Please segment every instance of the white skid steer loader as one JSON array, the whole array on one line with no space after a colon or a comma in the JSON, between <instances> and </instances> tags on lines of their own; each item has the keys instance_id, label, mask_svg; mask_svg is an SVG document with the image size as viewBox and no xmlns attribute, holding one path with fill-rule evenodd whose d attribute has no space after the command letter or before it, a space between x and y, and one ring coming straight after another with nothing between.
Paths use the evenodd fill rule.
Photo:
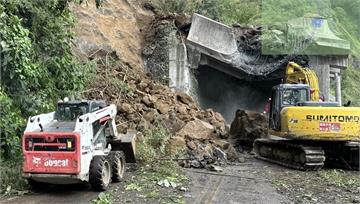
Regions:
<instances>
[{"instance_id":1,"label":"white skid steer loader","mask_svg":"<svg viewBox=\"0 0 360 204\"><path fill-rule=\"evenodd\" d=\"M66 100L58 102L56 111L50 113L37 115L29 118L22 140L23 154L23 176L28 179L29 184L34 188L40 188L44 183L57 184L71 184L76 183L89 182L94 190L101 191L106 190L112 180L114 182L119 182L123 177L125 169L125 162L131 163L135 163L135 134L122 135L118 134L115 122L115 118L117 113L116 106L112 105L107 106L105 102L101 101L71 101Z\"/></svg>"}]
</instances>

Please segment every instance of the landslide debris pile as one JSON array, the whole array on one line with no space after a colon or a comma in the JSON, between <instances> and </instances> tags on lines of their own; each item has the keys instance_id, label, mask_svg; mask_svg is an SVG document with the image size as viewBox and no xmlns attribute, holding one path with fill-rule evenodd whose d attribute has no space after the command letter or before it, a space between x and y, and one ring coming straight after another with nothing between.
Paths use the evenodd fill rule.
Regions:
<instances>
[{"instance_id":1,"label":"landslide debris pile","mask_svg":"<svg viewBox=\"0 0 360 204\"><path fill-rule=\"evenodd\" d=\"M241 151L245 149L252 150L254 141L259 138L266 138L268 134L267 122L267 118L264 114L256 112L243 110L237 110L233 121L230 128L229 136L229 140L237 149Z\"/></svg>"},{"instance_id":2,"label":"landslide debris pile","mask_svg":"<svg viewBox=\"0 0 360 204\"><path fill-rule=\"evenodd\" d=\"M111 66L102 65L98 67L96 78L87 91L84 92L84 97L91 99L98 99L105 100L109 103L117 104L118 112L117 122L119 132L125 133L129 130L136 130L140 131L154 128L159 121L168 129L172 136L168 143L171 150L184 149L185 153L180 160L180 164L185 167L189 167L202 168L215 163L223 163L228 160L233 161L237 159L237 153L232 145L226 141L227 133L225 119L218 113L210 109L206 110L200 109L190 96L180 92L173 93L168 87L152 80L149 75L138 69L134 69L125 64L118 64L115 66Z\"/></svg>"}]
</instances>

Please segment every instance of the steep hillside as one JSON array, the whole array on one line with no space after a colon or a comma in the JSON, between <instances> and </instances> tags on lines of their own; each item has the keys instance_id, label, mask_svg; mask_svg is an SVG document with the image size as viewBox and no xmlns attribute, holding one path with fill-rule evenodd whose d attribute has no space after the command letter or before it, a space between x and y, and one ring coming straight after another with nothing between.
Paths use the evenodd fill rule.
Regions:
<instances>
[{"instance_id":1,"label":"steep hillside","mask_svg":"<svg viewBox=\"0 0 360 204\"><path fill-rule=\"evenodd\" d=\"M75 40L76 52L82 56L93 58L97 56L104 56L108 53L116 54L119 59L132 67L141 68L143 67L143 62L141 59L141 54L143 41L147 28L154 18L154 16L152 12L143 8L142 1L126 0L114 0L104 2L100 8L96 8L95 4L89 1L89 4L84 3L80 5L71 5L77 21L74 31L77 36Z\"/></svg>"},{"instance_id":2,"label":"steep hillside","mask_svg":"<svg viewBox=\"0 0 360 204\"><path fill-rule=\"evenodd\" d=\"M139 162L152 162L158 158L163 157L168 158L175 155L178 150L187 152L177 156L183 157L189 162L182 162L183 166L202 167L210 168L209 164L218 163L219 153L215 153L217 149L226 154L228 159L233 161L237 159L237 154L233 146L226 141L227 134L225 121L221 115L210 109L202 110L190 97L183 93L174 93L166 86L152 80L157 77L151 77L145 73L144 63L141 57L144 53L145 46L154 59L160 56L155 53L160 49L164 48L161 56L167 56L166 41L166 35L159 35L170 25L174 24L172 18L155 18L151 11L146 10L140 1L115 0L103 3L101 8L96 8L95 4L83 5L75 5L72 9L76 14L78 22L74 30L77 35L75 42L75 49L78 55L88 58L98 58L96 76L83 93L83 98L105 100L109 103L116 104L118 109L118 129L122 134L136 129L139 133ZM152 137L160 132L164 133L160 141L154 143ZM158 60L153 63L148 63L147 68L152 69L162 62ZM164 40L163 44L146 43L145 41L157 41ZM147 151L153 147L156 154L149 157L152 153ZM151 54L148 49L152 49Z\"/></svg>"}]
</instances>

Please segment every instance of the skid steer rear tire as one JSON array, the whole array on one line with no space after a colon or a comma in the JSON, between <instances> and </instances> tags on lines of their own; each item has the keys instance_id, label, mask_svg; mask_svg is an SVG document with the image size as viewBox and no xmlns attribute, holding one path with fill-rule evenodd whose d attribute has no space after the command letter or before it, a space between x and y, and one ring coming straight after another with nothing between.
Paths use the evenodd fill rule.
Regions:
<instances>
[{"instance_id":1,"label":"skid steer rear tire","mask_svg":"<svg viewBox=\"0 0 360 204\"><path fill-rule=\"evenodd\" d=\"M123 178L125 170L125 156L124 152L120 151L111 151L109 155L109 159L111 163L112 171L112 181L115 182L120 182Z\"/></svg>"},{"instance_id":2,"label":"skid steer rear tire","mask_svg":"<svg viewBox=\"0 0 360 204\"><path fill-rule=\"evenodd\" d=\"M90 166L89 178L89 182L94 190L99 191L105 191L108 187L111 181L111 165L108 159L104 156L95 156L92 160Z\"/></svg>"}]
</instances>

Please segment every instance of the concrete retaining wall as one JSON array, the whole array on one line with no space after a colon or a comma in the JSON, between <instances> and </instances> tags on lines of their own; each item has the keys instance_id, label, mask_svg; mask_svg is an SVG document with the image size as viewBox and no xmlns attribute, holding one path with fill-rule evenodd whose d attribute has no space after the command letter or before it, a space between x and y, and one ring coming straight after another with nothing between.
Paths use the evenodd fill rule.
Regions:
<instances>
[{"instance_id":1,"label":"concrete retaining wall","mask_svg":"<svg viewBox=\"0 0 360 204\"><path fill-rule=\"evenodd\" d=\"M185 44L178 39L177 40L176 32L172 32L170 36L169 41L169 76L169 86L172 90L185 92L189 94L190 90L190 80L191 78L189 68L188 66L187 51Z\"/></svg>"}]
</instances>

